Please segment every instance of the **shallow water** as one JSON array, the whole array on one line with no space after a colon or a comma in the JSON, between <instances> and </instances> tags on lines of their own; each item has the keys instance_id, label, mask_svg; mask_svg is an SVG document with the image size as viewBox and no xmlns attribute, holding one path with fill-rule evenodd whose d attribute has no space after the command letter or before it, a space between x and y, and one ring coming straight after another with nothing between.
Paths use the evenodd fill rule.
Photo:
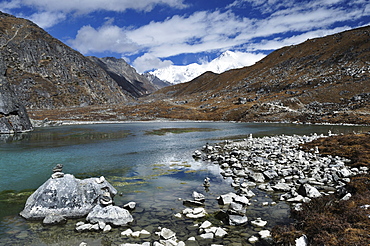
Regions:
<instances>
[{"instance_id":1,"label":"shallow water","mask_svg":"<svg viewBox=\"0 0 370 246\"><path fill-rule=\"evenodd\" d=\"M0 136L0 193L0 245L78 245L83 241L91 245L118 245L122 243L140 243L154 240L154 238L125 238L119 235L126 228L114 228L110 233L78 233L73 230L77 220L69 220L66 225L45 227L39 222L26 221L16 215L22 210L26 199L30 193L21 191L27 189L34 190L49 178L55 165L59 163L64 165L63 171L74 175L79 178L104 176L123 195L114 197L115 203L119 206L131 201L137 202L137 209L132 213L135 220L130 226L133 230L146 229L153 233L158 226L170 228L176 232L179 239L184 240L199 233L193 225L196 221L188 219L178 219L172 216L185 208L179 198L191 200L191 194L195 190L206 195L206 210L210 215L207 219L230 230L228 236L222 240L216 238L212 243L238 242L248 246L247 239L259 230L249 225L234 227L227 227L215 219L214 215L221 209L214 198L233 190L228 180L224 180L219 174L218 166L211 163L194 160L191 156L194 150L199 149L206 143L220 142L224 139L243 139L251 133L255 136L282 134L290 135L295 134L327 133L329 130L335 133L370 131L370 127L348 126L331 126L276 124L233 123L223 122L139 122L137 123L106 124L64 126L49 128L39 128L33 132L12 137ZM267 227L271 229L274 225L289 222L288 205L275 199L274 195L255 190L253 191L258 195L251 200L257 200L248 207L248 218L252 220L258 217L269 221ZM203 179L207 176L211 178L211 187L207 193L202 186ZM273 206L261 206L263 201L271 202L274 200L278 203ZM159 136L150 131L162 130ZM3 192L7 190L16 190L13 192ZM208 241L203 245L209 245ZM189 132L185 130L191 128Z\"/></svg>"}]
</instances>

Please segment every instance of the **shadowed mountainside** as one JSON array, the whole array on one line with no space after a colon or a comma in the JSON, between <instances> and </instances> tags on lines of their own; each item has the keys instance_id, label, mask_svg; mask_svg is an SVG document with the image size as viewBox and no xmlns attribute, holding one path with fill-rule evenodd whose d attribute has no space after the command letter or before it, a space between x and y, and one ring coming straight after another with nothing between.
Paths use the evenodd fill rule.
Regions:
<instances>
[{"instance_id":1,"label":"shadowed mountainside","mask_svg":"<svg viewBox=\"0 0 370 246\"><path fill-rule=\"evenodd\" d=\"M138 74L134 68L132 67L122 59L118 59L113 57L108 57L100 58L90 56L89 59L98 65L102 68L108 73L110 77L116 81L118 85L135 97L140 97L154 92L159 89L169 85L169 84L159 80L160 79L155 80L143 75Z\"/></svg>"},{"instance_id":2,"label":"shadowed mountainside","mask_svg":"<svg viewBox=\"0 0 370 246\"><path fill-rule=\"evenodd\" d=\"M0 54L3 58L7 69L5 74L13 91L20 101L28 108L56 108L72 106L98 105L124 103L133 98L129 93L121 89L113 79L109 77L105 71L78 52L72 49L50 35L33 23L27 20L19 18L0 12Z\"/></svg>"}]
</instances>

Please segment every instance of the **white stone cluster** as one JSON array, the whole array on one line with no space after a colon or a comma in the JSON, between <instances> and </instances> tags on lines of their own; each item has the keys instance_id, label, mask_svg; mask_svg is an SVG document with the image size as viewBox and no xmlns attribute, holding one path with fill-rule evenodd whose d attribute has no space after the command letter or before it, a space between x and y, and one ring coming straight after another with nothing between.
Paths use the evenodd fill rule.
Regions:
<instances>
[{"instance_id":1,"label":"white stone cluster","mask_svg":"<svg viewBox=\"0 0 370 246\"><path fill-rule=\"evenodd\" d=\"M310 199L322 196L343 188L350 181L350 177L359 174L364 174L368 172L368 167L350 168L344 165L351 160L336 156L328 156L320 155L318 148L314 148L310 152L306 152L300 149L299 145L325 136L324 135L313 134L309 136L300 136L296 135L290 136L285 135L256 138L250 135L249 138L239 142L225 141L225 143L213 146L209 145L204 146L202 151L195 151L194 157L210 161L221 166L221 174L226 178L231 178L233 187L239 189L237 194L243 194L247 197L252 197L253 193L250 188L256 186L260 189L268 192L272 191L285 192L280 198L289 202L297 203L310 201ZM330 131L329 136L333 135Z\"/></svg>"}]
</instances>

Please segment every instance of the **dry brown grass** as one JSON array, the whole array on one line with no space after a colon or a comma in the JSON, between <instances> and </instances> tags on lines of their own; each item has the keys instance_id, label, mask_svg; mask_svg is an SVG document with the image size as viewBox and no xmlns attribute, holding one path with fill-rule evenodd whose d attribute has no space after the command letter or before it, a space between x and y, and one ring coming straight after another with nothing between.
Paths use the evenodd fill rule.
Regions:
<instances>
[{"instance_id":1,"label":"dry brown grass","mask_svg":"<svg viewBox=\"0 0 370 246\"><path fill-rule=\"evenodd\" d=\"M337 195L323 196L325 197L314 199L308 203L304 204L301 211L292 211L291 215L297 221L292 225L274 228L273 234L277 245L292 245L294 242L294 238L302 234L306 234L309 240L309 244L314 246L318 245L333 246L342 245L355 246L370 245L370 209L365 209L361 206L366 205L370 205L370 174L351 178L351 182L347 184L346 189L353 196L347 201L340 200ZM352 159L351 167L364 166L369 166L369 157L370 149L369 142L370 134L349 134L347 135L335 136L314 141L305 145L305 149L310 149L314 146L319 146L321 153L326 154L343 156Z\"/></svg>"}]
</instances>

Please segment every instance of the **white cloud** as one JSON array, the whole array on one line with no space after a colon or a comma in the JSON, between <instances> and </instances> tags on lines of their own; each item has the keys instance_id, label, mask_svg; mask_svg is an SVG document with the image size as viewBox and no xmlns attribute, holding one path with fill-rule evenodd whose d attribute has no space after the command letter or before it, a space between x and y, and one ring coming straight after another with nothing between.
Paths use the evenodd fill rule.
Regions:
<instances>
[{"instance_id":1,"label":"white cloud","mask_svg":"<svg viewBox=\"0 0 370 246\"><path fill-rule=\"evenodd\" d=\"M288 45L297 44L311 38L329 34L346 29L345 25L338 28L330 28L333 24L348 20L352 20L367 15L363 8L364 4L360 5L353 4L350 8L346 8L341 5L336 5L339 0L311 1L293 5L291 0L278 1L274 0L255 0L234 1L235 6L244 3L248 3L261 9L266 13L271 11L265 19L249 18L236 15L231 8L223 12L219 10L213 11L201 11L186 15L175 15L162 21L153 21L146 25L131 29L108 24L96 29L90 26L86 26L81 29L72 43L73 47L83 52L107 50L120 53L124 56L129 56L135 53L148 53L134 62L134 66L140 71L156 68L170 63L168 61L162 62L159 58L169 57L187 53L193 53L228 50L242 47L250 51L275 49ZM276 38L276 36L284 37L289 32L295 35L288 38ZM144 65L144 61L152 65Z\"/></svg>"},{"instance_id":2,"label":"white cloud","mask_svg":"<svg viewBox=\"0 0 370 246\"><path fill-rule=\"evenodd\" d=\"M314 0L304 1L280 0L236 0L225 7L226 11L220 8L216 10L202 11L180 15L173 15L161 21L153 21L146 25L135 28L115 25L113 19L109 19L99 27L95 27L88 25L81 27L75 38L69 40L68 44L85 54L106 51L120 53L124 58L136 54L145 54L134 61L136 68L141 71L164 66L172 63L164 58L189 53L193 53L232 50L243 48L248 51L276 49L286 45L296 44L310 38L321 36L321 33L332 33L348 28L341 22L354 20L369 15L370 5L367 0ZM74 14L84 14L96 11L107 11L122 12L128 9L132 9L140 11L151 11L156 5L163 5L179 9L187 7L184 0L77 0L11 0L2 2L0 9L16 9L22 6L26 6L38 10L30 18L42 27L50 27ZM252 8L252 13L259 12L250 18L237 15L235 9L243 9ZM335 29L334 26L343 26ZM282 38L288 35L292 37Z\"/></svg>"},{"instance_id":3,"label":"white cloud","mask_svg":"<svg viewBox=\"0 0 370 246\"><path fill-rule=\"evenodd\" d=\"M89 13L95 11L104 10L111 11L120 12L124 11L128 9L133 9L143 11L151 11L155 5L167 5L174 8L183 8L187 6L180 0L140 0L138 1L128 0L67 0L58 1L52 0L22 0L21 3L27 6L36 8L40 10L44 10L54 12L60 11L66 13L74 12L81 13ZM20 0L16 0L17 3Z\"/></svg>"},{"instance_id":4,"label":"white cloud","mask_svg":"<svg viewBox=\"0 0 370 246\"><path fill-rule=\"evenodd\" d=\"M133 63L133 65L139 73L142 73L148 70L164 68L165 67L167 67L173 64L173 62L169 60L165 60L163 61L157 57L154 56L154 55L147 53L142 56L137 58Z\"/></svg>"},{"instance_id":5,"label":"white cloud","mask_svg":"<svg viewBox=\"0 0 370 246\"><path fill-rule=\"evenodd\" d=\"M10 1L5 1L1 2L0 11L5 12L6 12L11 9L18 8L19 8L23 5L22 4L21 0L14 0Z\"/></svg>"},{"instance_id":6,"label":"white cloud","mask_svg":"<svg viewBox=\"0 0 370 246\"><path fill-rule=\"evenodd\" d=\"M276 38L271 40L267 39L261 40L260 42L247 45L245 48L249 51L274 50L278 49L284 46L286 46L295 45L303 42L309 39L326 36L329 35L347 30L352 29L348 26L342 26L344 27L340 27L332 29L324 29L316 30L304 33L299 35L295 35L287 38Z\"/></svg>"},{"instance_id":7,"label":"white cloud","mask_svg":"<svg viewBox=\"0 0 370 246\"><path fill-rule=\"evenodd\" d=\"M115 52L124 53L128 54L134 52L134 48L147 50L156 57L167 57L185 53L194 53L214 50L225 49L240 44L229 37L244 30L250 21L246 19L239 18L230 12L222 13L218 11L214 12L209 12L203 11L194 13L190 16L180 16L176 15L161 22L152 22L147 25L131 30L108 24L96 29L90 26L85 26L80 29L75 39L68 41L72 46L83 53L91 51L102 51L107 50Z\"/></svg>"},{"instance_id":8,"label":"white cloud","mask_svg":"<svg viewBox=\"0 0 370 246\"><path fill-rule=\"evenodd\" d=\"M188 6L182 0L121 0L53 0L12 0L1 2L0 11L7 12L25 18L30 19L43 28L47 28L56 24L65 19L67 15L74 14L80 15L87 14L97 11L104 11L123 12L129 9L140 11L148 12L158 5L167 6L179 9L185 8ZM27 16L18 9L23 7L27 7L34 10L34 14ZM49 21L47 17L49 17Z\"/></svg>"},{"instance_id":9,"label":"white cloud","mask_svg":"<svg viewBox=\"0 0 370 246\"><path fill-rule=\"evenodd\" d=\"M53 26L61 21L62 21L66 19L66 15L64 13L56 12L58 13L50 12L41 12L39 13L35 13L29 17L28 18L35 23L36 23L43 28L48 28Z\"/></svg>"},{"instance_id":10,"label":"white cloud","mask_svg":"<svg viewBox=\"0 0 370 246\"><path fill-rule=\"evenodd\" d=\"M116 26L108 24L96 29L90 26L85 26L80 29L77 34L76 38L73 40L69 40L68 43L81 52L85 54L91 51L95 52L99 52L110 51L120 53L130 53L135 52L139 49L138 45L133 42L126 37L125 30Z\"/></svg>"}]
</instances>

